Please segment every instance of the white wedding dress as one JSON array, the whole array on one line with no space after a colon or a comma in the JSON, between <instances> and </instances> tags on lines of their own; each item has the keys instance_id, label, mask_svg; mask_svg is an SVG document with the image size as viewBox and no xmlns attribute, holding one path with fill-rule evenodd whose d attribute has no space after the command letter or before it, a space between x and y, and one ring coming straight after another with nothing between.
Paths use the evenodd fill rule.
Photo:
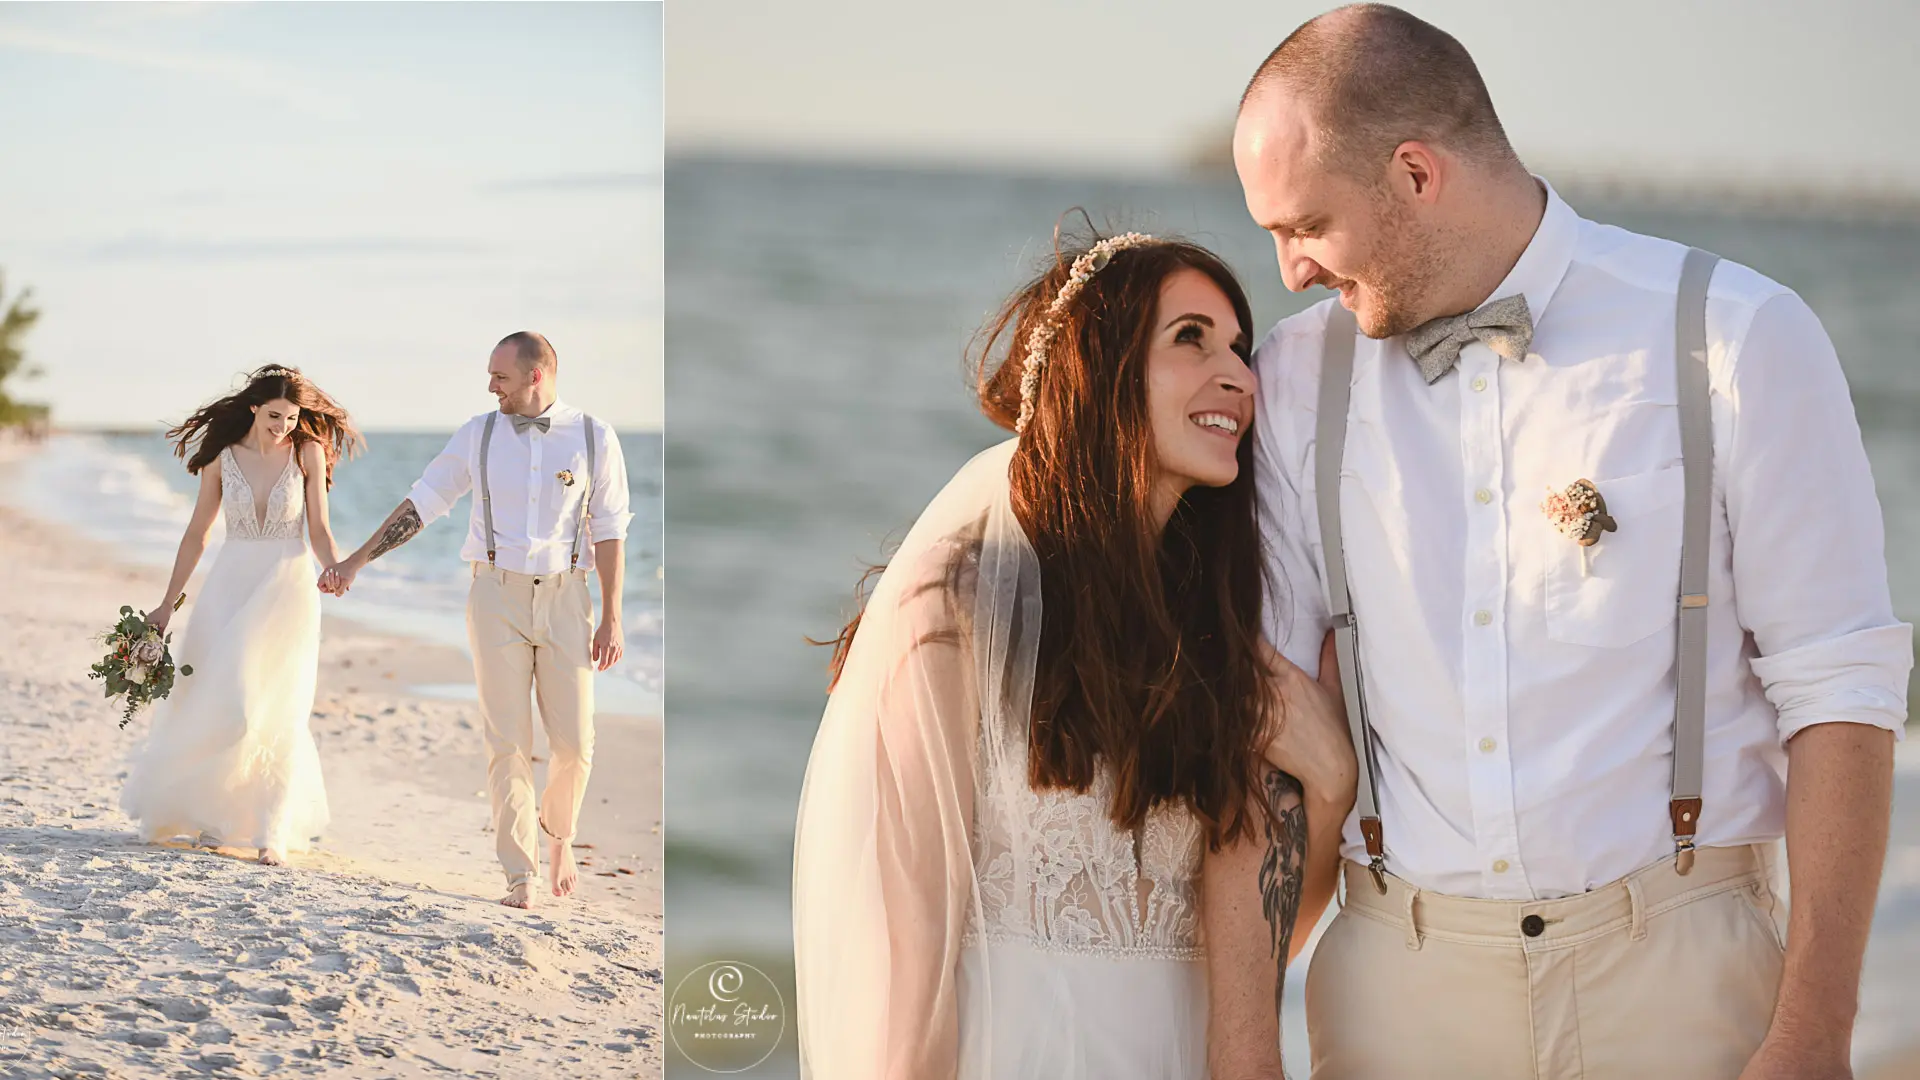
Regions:
<instances>
[{"instance_id":1,"label":"white wedding dress","mask_svg":"<svg viewBox=\"0 0 1920 1080\"><path fill-rule=\"evenodd\" d=\"M1041 616L1038 562L1011 510L1007 477L1014 441L977 455L921 515L874 590L816 736L800 800L794 867L794 926L801 1075L819 1080L1115 1080L1202 1080L1206 1075L1207 986L1199 891L1204 841L1201 826L1185 808L1158 806L1137 833L1117 827L1107 813L1112 778L1102 771L1089 792L1034 791L1027 782L1028 725Z\"/></svg>"},{"instance_id":2,"label":"white wedding dress","mask_svg":"<svg viewBox=\"0 0 1920 1080\"><path fill-rule=\"evenodd\" d=\"M303 472L291 459L266 498L265 515L259 515L253 490L229 447L218 454L227 537L187 613L186 627L175 639L175 664L192 667L193 675L177 675L170 696L152 707L147 738L132 754L120 804L147 842L208 833L223 846L301 851L319 836L330 819L319 759L309 724L315 692L321 614L316 568L307 543Z\"/></svg>"}]
</instances>

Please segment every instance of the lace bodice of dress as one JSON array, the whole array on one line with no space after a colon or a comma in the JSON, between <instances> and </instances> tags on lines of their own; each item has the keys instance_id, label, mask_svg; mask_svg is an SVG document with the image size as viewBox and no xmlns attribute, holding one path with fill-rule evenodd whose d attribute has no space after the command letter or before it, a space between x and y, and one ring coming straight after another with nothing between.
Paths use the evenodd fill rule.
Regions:
<instances>
[{"instance_id":1,"label":"lace bodice of dress","mask_svg":"<svg viewBox=\"0 0 1920 1080\"><path fill-rule=\"evenodd\" d=\"M302 536L305 522L305 500L302 496L302 474L294 459L290 459L267 496L264 523L256 512L256 494L229 446L221 451L222 502L228 538L238 540L278 540Z\"/></svg>"},{"instance_id":2,"label":"lace bodice of dress","mask_svg":"<svg viewBox=\"0 0 1920 1080\"><path fill-rule=\"evenodd\" d=\"M1107 814L1112 787L1110 774L1102 770L1087 794L1056 790L1037 792L1023 782L1012 792L980 790L973 846L982 907L969 922L967 937L1017 941L1044 949L1132 957L1192 960L1204 955L1197 891L1205 840L1200 825L1184 807L1162 804L1151 811L1138 834L1118 827ZM1017 812L1026 822L1012 827L1004 816Z\"/></svg>"}]
</instances>

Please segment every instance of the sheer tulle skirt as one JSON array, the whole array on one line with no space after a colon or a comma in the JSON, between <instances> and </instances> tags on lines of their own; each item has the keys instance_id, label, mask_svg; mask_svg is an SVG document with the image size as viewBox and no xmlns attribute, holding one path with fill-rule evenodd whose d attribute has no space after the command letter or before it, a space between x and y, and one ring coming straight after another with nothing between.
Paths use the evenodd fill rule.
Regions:
<instances>
[{"instance_id":1,"label":"sheer tulle skirt","mask_svg":"<svg viewBox=\"0 0 1920 1080\"><path fill-rule=\"evenodd\" d=\"M304 851L330 819L319 759L309 723L315 692L321 615L315 568L303 536L271 540L227 540L210 570L175 642L175 662L193 667L192 676L178 676L170 696L151 709L148 736L132 753L120 804L148 841L212 833L226 846Z\"/></svg>"},{"instance_id":2,"label":"sheer tulle skirt","mask_svg":"<svg viewBox=\"0 0 1920 1080\"><path fill-rule=\"evenodd\" d=\"M1136 1080L1205 1080L1208 1074L1206 1054L1207 996L1205 961L1111 956L1045 950L1020 943L997 941L965 947L960 954L959 979L960 1077L970 1080L1104 1080L1121 1076Z\"/></svg>"}]
</instances>

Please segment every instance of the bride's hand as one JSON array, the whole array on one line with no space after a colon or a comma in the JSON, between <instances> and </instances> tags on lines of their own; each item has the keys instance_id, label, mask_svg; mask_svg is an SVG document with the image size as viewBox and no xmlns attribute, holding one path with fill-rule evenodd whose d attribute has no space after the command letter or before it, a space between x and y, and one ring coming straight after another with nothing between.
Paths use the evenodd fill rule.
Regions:
<instances>
[{"instance_id":1,"label":"bride's hand","mask_svg":"<svg viewBox=\"0 0 1920 1080\"><path fill-rule=\"evenodd\" d=\"M1275 667L1280 698L1276 730L1263 747L1263 756L1276 767L1299 779L1310 797L1345 810L1354 800L1358 772L1338 671L1333 631L1324 638L1318 679L1312 677L1276 651L1267 650L1268 662Z\"/></svg>"},{"instance_id":2,"label":"bride's hand","mask_svg":"<svg viewBox=\"0 0 1920 1080\"><path fill-rule=\"evenodd\" d=\"M319 579L318 586L320 590L336 597L344 595L351 582L351 575L341 568L345 565L344 561L326 567Z\"/></svg>"},{"instance_id":3,"label":"bride's hand","mask_svg":"<svg viewBox=\"0 0 1920 1080\"><path fill-rule=\"evenodd\" d=\"M164 635L170 620L172 609L170 605L164 603L157 607L154 611L146 616L146 623Z\"/></svg>"}]
</instances>

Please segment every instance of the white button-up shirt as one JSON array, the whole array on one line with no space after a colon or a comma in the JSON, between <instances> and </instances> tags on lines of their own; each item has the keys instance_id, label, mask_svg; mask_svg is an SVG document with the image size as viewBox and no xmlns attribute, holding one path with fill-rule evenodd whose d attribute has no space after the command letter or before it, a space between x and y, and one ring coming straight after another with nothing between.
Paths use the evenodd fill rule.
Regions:
<instances>
[{"instance_id":1,"label":"white button-up shirt","mask_svg":"<svg viewBox=\"0 0 1920 1080\"><path fill-rule=\"evenodd\" d=\"M516 434L510 416L498 415L492 435L488 465L497 567L517 573L544 574L567 570L581 519L581 501L588 489L584 416L581 412L556 399L542 415L552 419L549 431L533 427ZM408 494L424 524L443 516L463 493L474 492L462 558L471 562L487 563L486 525L479 492L479 446L487 415L483 413L462 424ZM594 421L595 459L586 531L579 544L580 567L593 566L591 542L625 538L630 517L627 473L617 437L608 424ZM561 471L571 472L574 482L568 486L560 476Z\"/></svg>"},{"instance_id":2,"label":"white button-up shirt","mask_svg":"<svg viewBox=\"0 0 1920 1080\"><path fill-rule=\"evenodd\" d=\"M1389 869L1418 887L1471 898L1542 899L1589 891L1671 854L1670 792L1678 583L1684 487L1674 354L1675 299L1684 246L1583 220L1549 188L1546 213L1526 251L1492 298L1523 294L1537 326L1525 361L1504 361L1479 341L1464 348L1457 371L1428 386L1400 339L1357 339L1340 505L1370 718L1377 737L1379 802ZM1913 629L1892 615L1881 515L1843 372L1823 327L1799 296L1745 266L1720 262L1707 303L1713 459L1702 846L1774 841L1784 834L1785 741L1810 724L1843 721L1903 730ZM1316 407L1329 300L1281 322L1257 348L1256 478L1276 593L1268 605L1268 636L1286 656L1312 673L1329 619L1315 487ZM1554 527L1541 507L1546 495L1584 477L1594 482L1619 526L1586 552ZM1343 854L1366 861L1356 813L1346 824Z\"/></svg>"}]
</instances>

